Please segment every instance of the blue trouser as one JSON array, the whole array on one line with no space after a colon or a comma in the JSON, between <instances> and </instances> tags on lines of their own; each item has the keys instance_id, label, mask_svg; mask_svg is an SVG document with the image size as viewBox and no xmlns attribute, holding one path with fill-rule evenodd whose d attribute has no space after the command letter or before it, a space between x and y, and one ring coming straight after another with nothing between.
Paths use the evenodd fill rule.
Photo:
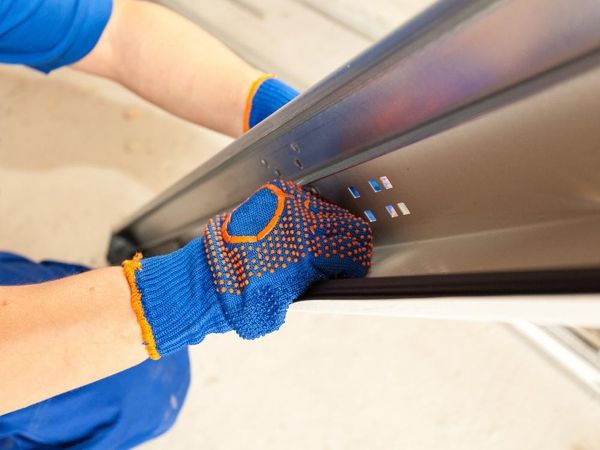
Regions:
<instances>
[{"instance_id":1,"label":"blue trouser","mask_svg":"<svg viewBox=\"0 0 600 450\"><path fill-rule=\"evenodd\" d=\"M134 367L104 379L0 417L0 449L126 449L159 435L169 429L181 408L187 392L190 380L189 361L187 350L183 350L155 361L148 360ZM0 285L32 284L60 278L86 271L87 267L48 261L35 263L14 254L0 252Z\"/></svg>"}]
</instances>

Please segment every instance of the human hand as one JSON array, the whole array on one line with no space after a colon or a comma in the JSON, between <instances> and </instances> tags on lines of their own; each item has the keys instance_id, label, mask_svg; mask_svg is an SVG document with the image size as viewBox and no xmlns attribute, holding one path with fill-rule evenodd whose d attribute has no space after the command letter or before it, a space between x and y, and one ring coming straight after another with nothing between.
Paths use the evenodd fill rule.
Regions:
<instances>
[{"instance_id":1,"label":"human hand","mask_svg":"<svg viewBox=\"0 0 600 450\"><path fill-rule=\"evenodd\" d=\"M371 232L366 222L340 207L321 199L291 182L276 180L263 186L253 195L232 212L219 215L209 221L202 238L194 240L178 251L168 255L124 262L124 267L132 288L132 298L150 355L154 358L173 351L184 345L198 343L208 334L235 330L239 336L248 339L256 338L276 330L283 324L288 306L314 282L329 278L364 277L369 270L372 246Z\"/></svg>"}]
</instances>

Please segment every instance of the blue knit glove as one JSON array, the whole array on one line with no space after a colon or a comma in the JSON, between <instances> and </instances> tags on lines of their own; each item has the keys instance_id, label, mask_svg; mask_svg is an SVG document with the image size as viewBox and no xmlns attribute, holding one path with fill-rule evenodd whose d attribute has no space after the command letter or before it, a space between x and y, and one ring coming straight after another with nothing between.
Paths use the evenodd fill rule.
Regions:
<instances>
[{"instance_id":1,"label":"blue knit glove","mask_svg":"<svg viewBox=\"0 0 600 450\"><path fill-rule=\"evenodd\" d=\"M247 100L244 118L244 132L253 127L299 95L298 91L284 83L270 74L259 77L251 87Z\"/></svg>"},{"instance_id":2,"label":"blue knit glove","mask_svg":"<svg viewBox=\"0 0 600 450\"><path fill-rule=\"evenodd\" d=\"M173 352L186 345L199 343L208 334L235 330L242 338L253 339L276 330L283 324L288 306L316 281L336 277L364 277L370 266L372 243L371 232L366 222L342 208L321 199L290 182L278 180L265 185L231 213L223 214L210 220L201 239L195 239L178 251L167 255L143 259L139 256L123 264L132 292L132 303L142 329L143 338L152 359Z\"/></svg>"}]
</instances>

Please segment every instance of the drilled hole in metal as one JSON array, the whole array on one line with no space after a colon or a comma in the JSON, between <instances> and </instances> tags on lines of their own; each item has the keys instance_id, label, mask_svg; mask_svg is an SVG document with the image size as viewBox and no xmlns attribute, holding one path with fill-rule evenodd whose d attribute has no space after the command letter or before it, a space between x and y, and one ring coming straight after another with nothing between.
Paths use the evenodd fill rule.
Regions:
<instances>
[{"instance_id":1,"label":"drilled hole in metal","mask_svg":"<svg viewBox=\"0 0 600 450\"><path fill-rule=\"evenodd\" d=\"M382 189L380 184L374 179L370 179L368 182L374 192L379 193L377 192L381 192Z\"/></svg>"},{"instance_id":2,"label":"drilled hole in metal","mask_svg":"<svg viewBox=\"0 0 600 450\"><path fill-rule=\"evenodd\" d=\"M410 215L411 213L409 209L404 202L399 202L401 203L397 203L397 205L399 209L403 215Z\"/></svg>"},{"instance_id":3,"label":"drilled hole in metal","mask_svg":"<svg viewBox=\"0 0 600 450\"><path fill-rule=\"evenodd\" d=\"M375 215L374 214L371 210L365 210L364 213L367 218L369 221L370 222L376 222L377 220Z\"/></svg>"},{"instance_id":4,"label":"drilled hole in metal","mask_svg":"<svg viewBox=\"0 0 600 450\"><path fill-rule=\"evenodd\" d=\"M260 161L261 165L262 165L267 168L269 167L269 164L267 160L265 159L261 159Z\"/></svg>"},{"instance_id":5,"label":"drilled hole in metal","mask_svg":"<svg viewBox=\"0 0 600 450\"><path fill-rule=\"evenodd\" d=\"M390 181L386 176L381 176L380 179L381 183L386 190L392 189L393 187L393 186Z\"/></svg>"},{"instance_id":6,"label":"drilled hole in metal","mask_svg":"<svg viewBox=\"0 0 600 450\"><path fill-rule=\"evenodd\" d=\"M303 164L301 160L297 159L295 159L294 163L299 169L303 169Z\"/></svg>"},{"instance_id":7,"label":"drilled hole in metal","mask_svg":"<svg viewBox=\"0 0 600 450\"><path fill-rule=\"evenodd\" d=\"M299 153L301 151L300 147L297 143L293 142L290 145L291 149L295 152Z\"/></svg>"},{"instance_id":8,"label":"drilled hole in metal","mask_svg":"<svg viewBox=\"0 0 600 450\"><path fill-rule=\"evenodd\" d=\"M393 205L386 205L386 207L385 207L390 216L390 217L394 218L398 217L398 213L395 209Z\"/></svg>"},{"instance_id":9,"label":"drilled hole in metal","mask_svg":"<svg viewBox=\"0 0 600 450\"><path fill-rule=\"evenodd\" d=\"M275 169L274 172L275 176L280 177L281 177L281 171L279 169Z\"/></svg>"},{"instance_id":10,"label":"drilled hole in metal","mask_svg":"<svg viewBox=\"0 0 600 450\"><path fill-rule=\"evenodd\" d=\"M360 198L361 195L357 188L353 186L349 186L348 189L353 198Z\"/></svg>"}]
</instances>

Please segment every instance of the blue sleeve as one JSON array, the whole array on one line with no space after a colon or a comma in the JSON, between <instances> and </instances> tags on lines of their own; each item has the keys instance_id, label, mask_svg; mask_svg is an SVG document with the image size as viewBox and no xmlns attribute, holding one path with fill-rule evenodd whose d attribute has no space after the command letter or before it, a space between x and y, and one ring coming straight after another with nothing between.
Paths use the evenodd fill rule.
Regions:
<instances>
[{"instance_id":1,"label":"blue sleeve","mask_svg":"<svg viewBox=\"0 0 600 450\"><path fill-rule=\"evenodd\" d=\"M23 64L47 73L59 67L73 63L81 59L93 49L101 35L110 17L112 9L112 0L0 0L0 63Z\"/></svg>"}]
</instances>

